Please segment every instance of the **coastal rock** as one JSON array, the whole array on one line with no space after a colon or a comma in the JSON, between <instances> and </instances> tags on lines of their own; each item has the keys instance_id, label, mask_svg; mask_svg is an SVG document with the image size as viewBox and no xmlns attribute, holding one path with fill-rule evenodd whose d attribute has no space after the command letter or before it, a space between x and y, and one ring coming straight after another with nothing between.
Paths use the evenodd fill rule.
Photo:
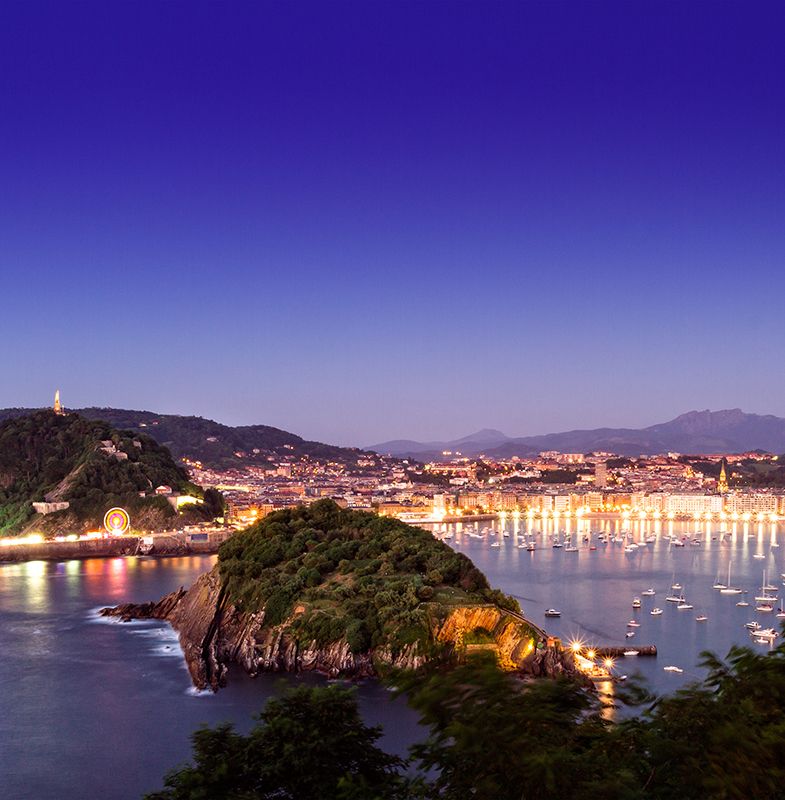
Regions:
<instances>
[{"instance_id":1,"label":"coastal rock","mask_svg":"<svg viewBox=\"0 0 785 800\"><path fill-rule=\"evenodd\" d=\"M381 668L415 669L425 664L426 656L415 643L395 651L388 646L354 654L345 638L320 647L316 642L305 643L294 637L289 620L280 625L266 626L264 610L257 613L241 613L227 598L218 569L202 574L188 591L181 588L156 602L125 604L105 609L100 613L126 621L137 619L160 619L168 621L178 633L180 644L194 685L200 689L217 689L225 684L229 663L239 664L251 677L263 672L317 672L332 677L363 678L377 676ZM478 648L494 650L504 668L537 677L573 674L575 669L559 647L548 646L545 633L518 614L488 604L454 608L446 618L433 623L433 640L450 647L457 657ZM488 633L489 639L484 645L473 645L463 642L467 635L478 630Z\"/></svg>"}]
</instances>

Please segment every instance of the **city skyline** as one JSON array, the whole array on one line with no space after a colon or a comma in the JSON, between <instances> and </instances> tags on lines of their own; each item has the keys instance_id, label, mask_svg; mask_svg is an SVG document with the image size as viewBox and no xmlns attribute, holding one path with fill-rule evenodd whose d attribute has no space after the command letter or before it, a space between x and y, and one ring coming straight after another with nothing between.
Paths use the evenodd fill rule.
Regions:
<instances>
[{"instance_id":1,"label":"city skyline","mask_svg":"<svg viewBox=\"0 0 785 800\"><path fill-rule=\"evenodd\" d=\"M784 12L777 4L632 8L624 4L499 4L489 8L405 3L368 9L359 4L279 8L273 19L264 8L239 4L219 16L209 4L117 7L86 3L74 8L28 4L5 8L0 59L4 70L0 214L4 303L0 332L5 342L0 407L46 405L56 384L71 407L98 405L200 415L229 424L269 424L321 441L362 445L394 438L447 439L491 426L514 436L599 426L640 427L669 419L691 409L734 408L784 416L785 377L776 367L785 326L780 310L785 250L785 86L785 55L778 39Z\"/></svg>"}]
</instances>

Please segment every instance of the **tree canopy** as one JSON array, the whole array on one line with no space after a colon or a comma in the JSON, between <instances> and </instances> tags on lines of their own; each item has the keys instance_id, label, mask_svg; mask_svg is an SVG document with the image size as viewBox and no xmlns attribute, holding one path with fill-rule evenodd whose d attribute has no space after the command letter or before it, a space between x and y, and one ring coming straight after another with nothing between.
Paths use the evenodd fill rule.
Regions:
<instances>
[{"instance_id":1,"label":"tree canopy","mask_svg":"<svg viewBox=\"0 0 785 800\"><path fill-rule=\"evenodd\" d=\"M621 800L726 800L738 799L775 800L783 796L785 770L785 644L767 654L734 647L724 661L706 652L702 658L708 677L662 699L639 692L639 714L616 722L609 720L596 695L566 679L523 682L498 668L494 660L480 656L452 669L432 662L423 673L403 673L392 680L420 715L426 738L412 747L408 764L385 754L376 746L380 730L362 725L352 693L337 688L299 689L269 704L249 737L240 737L228 725L194 734L194 763L168 775L164 791L149 796L150 800L236 799L391 798L406 800L571 800L590 796Z\"/></svg>"},{"instance_id":2,"label":"tree canopy","mask_svg":"<svg viewBox=\"0 0 785 800\"><path fill-rule=\"evenodd\" d=\"M328 499L306 506L275 512L227 541L218 553L221 579L232 600L246 613L265 609L265 624L274 625L287 620L299 606L293 628L303 639L324 644L346 638L355 653L383 645L398 647L430 639L433 616L456 604L489 602L517 610L517 602L490 587L485 577L464 554L457 553L430 533L394 519L343 509Z\"/></svg>"}]
</instances>

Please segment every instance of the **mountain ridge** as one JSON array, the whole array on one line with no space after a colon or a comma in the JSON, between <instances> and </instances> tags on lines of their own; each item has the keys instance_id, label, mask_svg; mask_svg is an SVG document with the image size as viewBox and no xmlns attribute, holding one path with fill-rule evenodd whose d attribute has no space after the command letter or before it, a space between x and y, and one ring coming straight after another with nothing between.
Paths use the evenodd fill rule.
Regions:
<instances>
[{"instance_id":1,"label":"mountain ridge","mask_svg":"<svg viewBox=\"0 0 785 800\"><path fill-rule=\"evenodd\" d=\"M729 453L762 450L775 453L785 452L785 418L744 412L738 408L713 411L707 409L688 411L668 421L641 428L614 428L578 429L521 437L507 437L501 442L490 438L484 441L481 435L486 429L461 438L447 441L417 442L413 440L394 440L370 446L377 452L398 457L415 457L419 459L441 458L443 451L459 451L470 458L482 455L499 458L532 455L545 450L586 453L596 451L605 451L627 456L653 455L673 451L694 454L725 452ZM491 429L494 434L502 433Z\"/></svg>"},{"instance_id":2,"label":"mountain ridge","mask_svg":"<svg viewBox=\"0 0 785 800\"><path fill-rule=\"evenodd\" d=\"M150 411L96 407L69 410L87 419L103 421L118 429L146 434L169 449L175 459L189 458L211 466L233 466L289 456L307 456L316 459L346 462L355 461L362 453L361 449L344 447L307 440L296 434L268 425L231 426L203 417L192 415L161 414ZM0 421L32 414L41 409L9 408L0 410Z\"/></svg>"}]
</instances>

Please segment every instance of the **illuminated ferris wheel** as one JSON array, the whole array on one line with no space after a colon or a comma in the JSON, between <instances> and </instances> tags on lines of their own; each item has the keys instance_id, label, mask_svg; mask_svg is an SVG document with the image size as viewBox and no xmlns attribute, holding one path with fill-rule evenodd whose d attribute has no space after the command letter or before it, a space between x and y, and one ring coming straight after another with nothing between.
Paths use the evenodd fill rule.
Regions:
<instances>
[{"instance_id":1,"label":"illuminated ferris wheel","mask_svg":"<svg viewBox=\"0 0 785 800\"><path fill-rule=\"evenodd\" d=\"M116 507L107 511L104 517L103 525L108 534L118 536L126 532L130 526L130 518L126 510L118 507Z\"/></svg>"}]
</instances>

